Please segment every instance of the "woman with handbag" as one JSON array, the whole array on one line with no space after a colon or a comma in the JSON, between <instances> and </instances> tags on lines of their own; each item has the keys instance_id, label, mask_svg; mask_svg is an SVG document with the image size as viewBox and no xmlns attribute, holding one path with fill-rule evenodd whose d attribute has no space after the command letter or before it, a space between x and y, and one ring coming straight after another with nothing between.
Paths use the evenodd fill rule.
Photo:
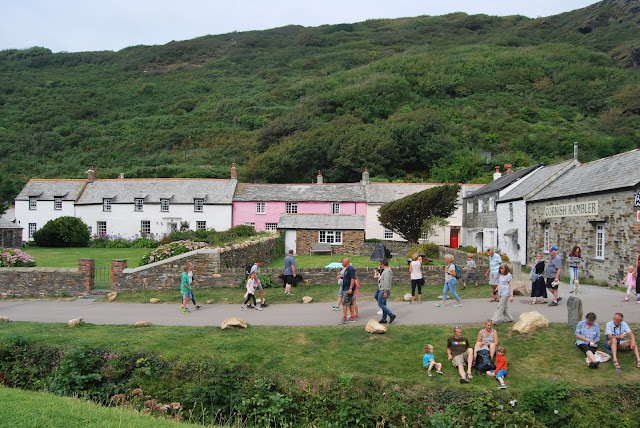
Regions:
<instances>
[{"instance_id":1,"label":"woman with handbag","mask_svg":"<svg viewBox=\"0 0 640 428\"><path fill-rule=\"evenodd\" d=\"M532 268L530 275L530 278L532 282L532 286L531 297L534 299L528 304L535 305L536 303L540 303L544 304L547 303L547 293L543 274L545 270L545 263L542 253L537 253L536 260L534 265L529 264L528 266ZM538 298L542 299L538 302Z\"/></svg>"}]
</instances>

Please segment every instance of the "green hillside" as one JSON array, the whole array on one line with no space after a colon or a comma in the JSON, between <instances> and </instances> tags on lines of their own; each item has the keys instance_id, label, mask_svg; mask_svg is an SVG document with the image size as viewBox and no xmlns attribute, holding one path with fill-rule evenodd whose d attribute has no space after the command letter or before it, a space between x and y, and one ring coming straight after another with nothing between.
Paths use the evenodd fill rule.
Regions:
<instances>
[{"instance_id":1,"label":"green hillside","mask_svg":"<svg viewBox=\"0 0 640 428\"><path fill-rule=\"evenodd\" d=\"M374 177L409 180L486 181L494 164L511 163L516 167L572 157L573 141L580 142L580 161L586 161L639 147L640 143L640 7L638 1L607 0L587 8L547 18L472 16L463 13L312 27L291 26L269 30L209 36L158 46L133 46L117 52L52 53L45 48L0 51L0 198L12 199L29 177L53 178L80 177L95 162L100 178L115 177L122 172L128 177L228 177L230 164L237 161L242 180L278 182L310 182L321 168L327 182L356 181L365 165ZM491 152L491 162L487 165L482 152Z\"/></svg>"}]
</instances>

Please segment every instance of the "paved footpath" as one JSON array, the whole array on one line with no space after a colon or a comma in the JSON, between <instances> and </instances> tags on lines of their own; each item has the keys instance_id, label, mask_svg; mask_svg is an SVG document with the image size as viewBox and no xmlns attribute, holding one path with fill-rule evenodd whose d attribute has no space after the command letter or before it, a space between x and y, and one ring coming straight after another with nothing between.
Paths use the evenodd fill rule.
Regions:
<instances>
[{"instance_id":1,"label":"paved footpath","mask_svg":"<svg viewBox=\"0 0 640 428\"><path fill-rule=\"evenodd\" d=\"M295 326L335 326L342 312L332 311L330 303L292 304L272 304L262 311L250 310L242 311L239 305L203 305L202 310L194 310L189 314L182 314L177 304L158 304L108 303L96 302L91 299L78 299L69 301L33 300L10 300L0 301L0 313L13 321L52 322L65 322L76 317L83 317L86 323L101 324L132 324L139 320L148 320L154 325L177 326L219 326L224 319L235 316L247 320L250 325ZM410 304L406 302L390 302L389 307L398 317L394 324L407 325L438 324L442 325L465 324L481 324L495 312L497 305L485 299L463 299L463 307L453 308L455 301L449 300L444 308L437 308L434 301ZM640 323L640 304L633 302L621 302L625 294L601 287L581 285L581 294L584 313L595 312L601 325L611 320L615 312L622 312L627 322ZM516 297L509 307L516 321L521 313L537 310L554 323L566 323L568 317L566 303L568 296L568 286L560 286L563 299L557 308L541 304L529 305L530 297ZM361 295L358 300L361 314L355 325L364 325L370 319L379 319L378 308L372 296ZM302 288L296 288L298 295Z\"/></svg>"}]
</instances>

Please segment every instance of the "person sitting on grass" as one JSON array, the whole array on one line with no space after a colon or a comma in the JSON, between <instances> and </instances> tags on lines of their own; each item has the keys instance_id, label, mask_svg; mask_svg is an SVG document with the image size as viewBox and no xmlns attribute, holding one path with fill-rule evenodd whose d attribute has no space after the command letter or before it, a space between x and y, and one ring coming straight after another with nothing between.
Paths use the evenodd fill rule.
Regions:
<instances>
[{"instance_id":1,"label":"person sitting on grass","mask_svg":"<svg viewBox=\"0 0 640 428\"><path fill-rule=\"evenodd\" d=\"M183 313L190 313L187 307L188 302L192 298L188 272L189 272L189 266L190 265L186 264L183 269L181 276L181 282L182 304L181 308Z\"/></svg>"},{"instance_id":2,"label":"person sitting on grass","mask_svg":"<svg viewBox=\"0 0 640 428\"><path fill-rule=\"evenodd\" d=\"M462 332L461 327L457 326L453 329L455 335L447 340L447 349L448 359L452 361L452 365L458 369L460 376L460 383L469 383L469 379L474 378L471 374L471 369L473 365L473 348L470 347L469 340L466 338L462 337ZM467 364L467 373L465 376L465 364Z\"/></svg>"},{"instance_id":3,"label":"person sitting on grass","mask_svg":"<svg viewBox=\"0 0 640 428\"><path fill-rule=\"evenodd\" d=\"M474 355L477 355L477 352L482 349L486 349L489 351L491 360L493 360L498 342L498 336L497 331L493 327L494 322L490 319L485 320L485 327L479 331L476 343L474 347Z\"/></svg>"},{"instance_id":4,"label":"person sitting on grass","mask_svg":"<svg viewBox=\"0 0 640 428\"><path fill-rule=\"evenodd\" d=\"M593 369L598 368L599 363L595 360L595 354L598 344L600 341L600 330L599 325L595 323L596 317L595 313L590 312L585 316L585 320L579 322L576 327L575 334L576 340L575 344L579 348L586 354L588 361L588 367Z\"/></svg>"},{"instance_id":5,"label":"person sitting on grass","mask_svg":"<svg viewBox=\"0 0 640 428\"><path fill-rule=\"evenodd\" d=\"M505 355L505 347L501 345L497 347L496 364L496 369L488 371L485 373L490 376L495 376L497 381L501 383L500 384L499 389L506 389L507 387L504 380L507 374L507 363Z\"/></svg>"},{"instance_id":6,"label":"person sitting on grass","mask_svg":"<svg viewBox=\"0 0 640 428\"><path fill-rule=\"evenodd\" d=\"M436 373L441 375L443 374L441 370L442 364L435 361L433 353L435 348L430 344L425 344L424 346L423 367L428 369L427 374L430 378L432 375L431 371L435 366L436 370Z\"/></svg>"},{"instance_id":7,"label":"person sitting on grass","mask_svg":"<svg viewBox=\"0 0 640 428\"><path fill-rule=\"evenodd\" d=\"M606 325L606 331L607 339L604 345L604 350L612 354L614 368L619 369L620 367L617 356L617 350L630 350L635 353L636 361L636 367L640 369L640 357L634 334L629 327L627 323L623 321L623 313L615 313L612 321L608 322Z\"/></svg>"}]
</instances>

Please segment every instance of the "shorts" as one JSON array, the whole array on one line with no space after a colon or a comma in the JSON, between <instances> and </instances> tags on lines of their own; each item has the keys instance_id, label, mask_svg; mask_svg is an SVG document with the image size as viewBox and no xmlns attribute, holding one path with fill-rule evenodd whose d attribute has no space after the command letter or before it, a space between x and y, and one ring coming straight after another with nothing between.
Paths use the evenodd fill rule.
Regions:
<instances>
[{"instance_id":1,"label":"shorts","mask_svg":"<svg viewBox=\"0 0 640 428\"><path fill-rule=\"evenodd\" d=\"M188 300L192 299L192 293L190 292L186 293L181 293L182 295L183 300Z\"/></svg>"},{"instance_id":2,"label":"shorts","mask_svg":"<svg viewBox=\"0 0 640 428\"><path fill-rule=\"evenodd\" d=\"M475 271L468 270L465 276L465 282L469 282L469 281L473 282L477 282L477 278L476 273Z\"/></svg>"},{"instance_id":3,"label":"shorts","mask_svg":"<svg viewBox=\"0 0 640 428\"><path fill-rule=\"evenodd\" d=\"M489 276L489 284L491 285L495 285L495 286L499 285L499 280L500 276L499 272L491 272Z\"/></svg>"},{"instance_id":4,"label":"shorts","mask_svg":"<svg viewBox=\"0 0 640 428\"><path fill-rule=\"evenodd\" d=\"M343 293L343 298L342 305L346 307L352 306L353 304L353 294L351 293L346 292L346 290L344 290Z\"/></svg>"},{"instance_id":5,"label":"shorts","mask_svg":"<svg viewBox=\"0 0 640 428\"><path fill-rule=\"evenodd\" d=\"M461 363L462 364L468 363L468 354L469 353L465 352L464 353L457 355L453 358L452 363L454 367L458 367Z\"/></svg>"},{"instance_id":6,"label":"shorts","mask_svg":"<svg viewBox=\"0 0 640 428\"><path fill-rule=\"evenodd\" d=\"M597 347L592 347L585 343L583 343L576 346L584 352L590 351L593 353L595 353L597 351Z\"/></svg>"},{"instance_id":7,"label":"shorts","mask_svg":"<svg viewBox=\"0 0 640 428\"><path fill-rule=\"evenodd\" d=\"M507 373L508 372L503 369L501 369L496 372L498 373L495 373L495 377L498 378L502 378L506 377ZM494 370L488 372L493 374L496 371Z\"/></svg>"},{"instance_id":8,"label":"shorts","mask_svg":"<svg viewBox=\"0 0 640 428\"><path fill-rule=\"evenodd\" d=\"M285 283L288 284L294 285L296 280L296 278L292 275L286 275L285 278Z\"/></svg>"},{"instance_id":9,"label":"shorts","mask_svg":"<svg viewBox=\"0 0 640 428\"><path fill-rule=\"evenodd\" d=\"M620 350L626 350L630 348L630 346L631 342L627 340L618 340L618 346L617 349ZM612 353L612 351L610 345L611 340L617 340L618 339L606 339L604 343L604 350L608 353Z\"/></svg>"},{"instance_id":10,"label":"shorts","mask_svg":"<svg viewBox=\"0 0 640 428\"><path fill-rule=\"evenodd\" d=\"M558 289L558 285L554 286L552 284L555 280L555 278L546 278L546 288L551 289Z\"/></svg>"},{"instance_id":11,"label":"shorts","mask_svg":"<svg viewBox=\"0 0 640 428\"><path fill-rule=\"evenodd\" d=\"M342 286L340 286L338 294L339 297L342 297L343 295L343 291Z\"/></svg>"}]
</instances>

